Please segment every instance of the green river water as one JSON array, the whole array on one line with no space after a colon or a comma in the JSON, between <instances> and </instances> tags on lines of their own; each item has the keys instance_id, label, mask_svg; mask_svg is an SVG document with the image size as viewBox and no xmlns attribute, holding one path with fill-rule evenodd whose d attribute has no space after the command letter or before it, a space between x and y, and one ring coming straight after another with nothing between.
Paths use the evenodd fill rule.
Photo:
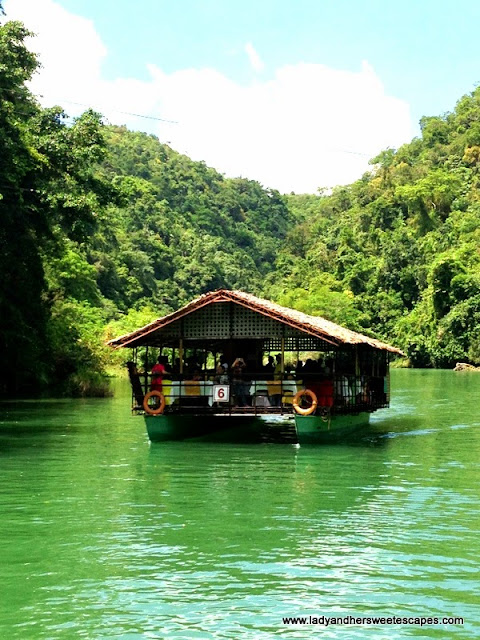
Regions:
<instances>
[{"instance_id":1,"label":"green river water","mask_svg":"<svg viewBox=\"0 0 480 640\"><path fill-rule=\"evenodd\" d=\"M103 638L265 639L270 638L480 638L480 459L480 374L443 371L397 370L392 372L393 407L374 414L370 428L347 443L320 446L148 443L143 418L130 416L128 384L118 381L114 399L30 400L0 403L0 638L42 639ZM335 616L464 617L463 625L285 625L283 616Z\"/></svg>"}]
</instances>

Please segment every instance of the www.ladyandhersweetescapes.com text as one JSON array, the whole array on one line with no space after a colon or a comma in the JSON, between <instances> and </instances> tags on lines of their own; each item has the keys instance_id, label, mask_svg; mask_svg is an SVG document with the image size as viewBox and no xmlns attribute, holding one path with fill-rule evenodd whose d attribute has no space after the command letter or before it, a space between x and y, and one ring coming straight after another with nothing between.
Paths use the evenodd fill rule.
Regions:
<instances>
[{"instance_id":1,"label":"www.ladyandhersweetescapes.com text","mask_svg":"<svg viewBox=\"0 0 480 640\"><path fill-rule=\"evenodd\" d=\"M377 625L404 625L415 626L456 625L463 625L465 620L461 617L454 617L450 616L440 617L411 616L407 617L395 616L372 616L368 617L358 616L310 616L284 617L282 620L284 625L320 625L325 627L337 625L353 626L360 625L372 626Z\"/></svg>"}]
</instances>

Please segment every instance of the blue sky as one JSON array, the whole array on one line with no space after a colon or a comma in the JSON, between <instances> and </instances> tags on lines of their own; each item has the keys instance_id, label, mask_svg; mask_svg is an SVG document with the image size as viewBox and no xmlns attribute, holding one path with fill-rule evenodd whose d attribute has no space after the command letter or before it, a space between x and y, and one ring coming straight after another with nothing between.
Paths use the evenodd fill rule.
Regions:
<instances>
[{"instance_id":1,"label":"blue sky","mask_svg":"<svg viewBox=\"0 0 480 640\"><path fill-rule=\"evenodd\" d=\"M423 115L437 115L452 109L462 94L472 91L480 77L477 30L480 23L480 3L471 0L402 2L339 0L254 1L186 0L138 0L134 3L121 0L4 0L7 17L23 19L38 35L36 46L45 65L34 86L46 102L62 102L70 113L76 109L67 100L92 104L107 113L108 120L155 133L160 139L230 175L243 175L284 191L314 191L318 187L348 182L360 176L372 156L387 146L398 146L418 133L418 119ZM118 114L122 110L179 121L170 127ZM69 71L79 79L76 83L67 77Z\"/></svg>"}]
</instances>

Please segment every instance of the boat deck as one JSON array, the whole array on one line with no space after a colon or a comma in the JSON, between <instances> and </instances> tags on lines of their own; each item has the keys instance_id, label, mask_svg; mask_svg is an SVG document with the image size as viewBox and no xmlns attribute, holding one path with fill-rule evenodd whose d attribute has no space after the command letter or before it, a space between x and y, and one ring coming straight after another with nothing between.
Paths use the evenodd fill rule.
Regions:
<instances>
[{"instance_id":1,"label":"boat deck","mask_svg":"<svg viewBox=\"0 0 480 640\"><path fill-rule=\"evenodd\" d=\"M217 383L213 381L164 380L162 390L165 400L164 414L172 414L233 415L290 415L294 413L293 400L298 391L309 389L315 394L318 404L316 413L342 415L373 411L388 406L388 391L383 377L349 376L344 375L328 379L278 380L255 380L245 381L240 392L236 383ZM144 412L143 395L133 399L132 409L136 412ZM144 388L146 394L149 387L148 381Z\"/></svg>"}]
</instances>

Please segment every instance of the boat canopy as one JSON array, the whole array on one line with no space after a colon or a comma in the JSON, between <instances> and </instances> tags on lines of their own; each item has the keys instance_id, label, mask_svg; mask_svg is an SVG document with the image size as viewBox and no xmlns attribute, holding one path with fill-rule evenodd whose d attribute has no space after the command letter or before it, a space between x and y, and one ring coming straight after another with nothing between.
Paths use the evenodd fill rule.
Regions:
<instances>
[{"instance_id":1,"label":"boat canopy","mask_svg":"<svg viewBox=\"0 0 480 640\"><path fill-rule=\"evenodd\" d=\"M321 350L328 351L362 345L377 350L394 354L404 355L401 350L378 340L350 330L318 316L309 315L274 303L240 291L221 289L201 296L177 311L160 318L130 333L111 340L107 343L114 348L159 347L175 346L181 340L192 344L197 341L214 343L227 340L261 340L265 348L272 350L298 351Z\"/></svg>"}]
</instances>

